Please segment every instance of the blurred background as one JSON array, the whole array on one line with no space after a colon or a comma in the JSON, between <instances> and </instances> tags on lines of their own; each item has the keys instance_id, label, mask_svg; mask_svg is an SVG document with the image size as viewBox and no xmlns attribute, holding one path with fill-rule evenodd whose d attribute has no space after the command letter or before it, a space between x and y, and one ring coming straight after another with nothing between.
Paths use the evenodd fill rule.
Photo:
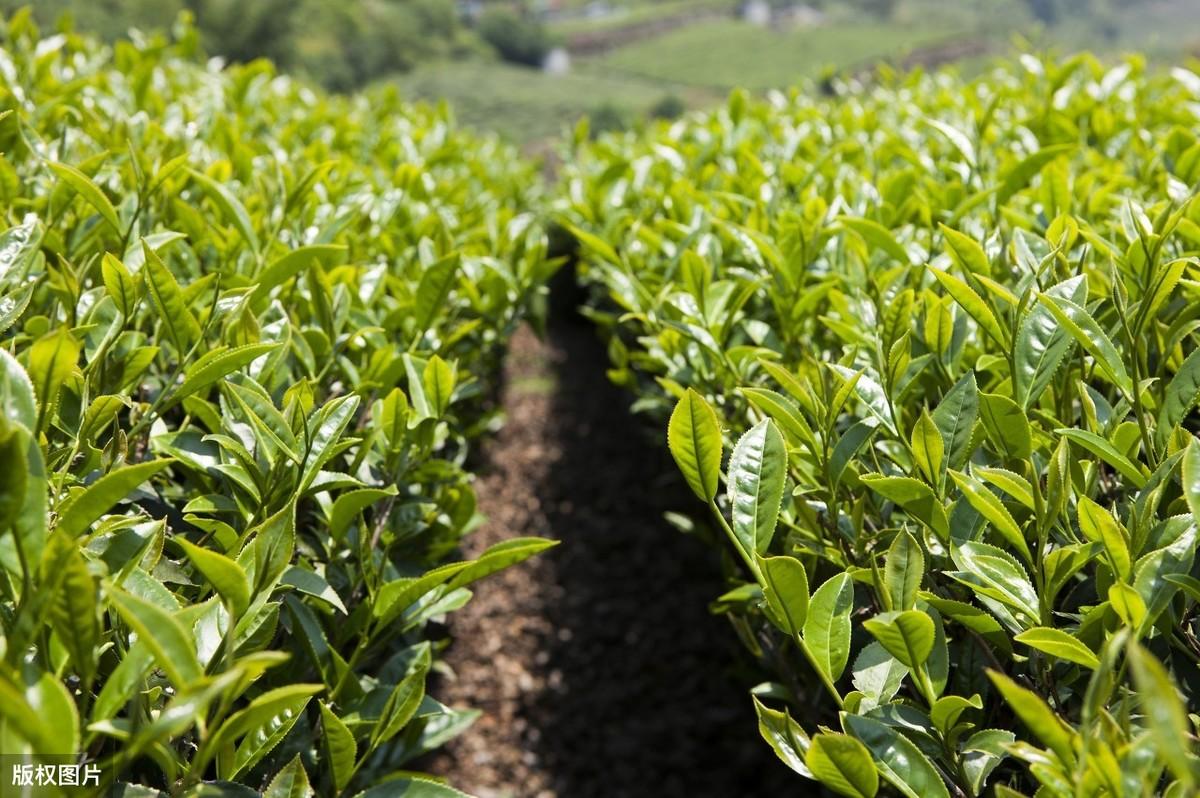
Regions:
<instances>
[{"instance_id":1,"label":"blurred background","mask_svg":"<svg viewBox=\"0 0 1200 798\"><path fill-rule=\"evenodd\" d=\"M461 122L496 132L532 150L587 114L593 131L630 126L650 117L670 117L723 99L734 86L759 91L842 74L866 73L882 63L901 68L955 64L966 74L984 69L990 58L1020 49L1071 51L1087 48L1104 56L1139 50L1153 60L1178 62L1200 54L1200 0L697 0L32 0L38 20L49 26L68 15L75 28L111 39L129 35L130 29L167 29L184 11L193 14L209 55L240 61L263 57L334 90L348 91L379 81L396 82L411 99L448 100ZM0 9L9 13L30 0L0 0Z\"/></svg>"}]
</instances>

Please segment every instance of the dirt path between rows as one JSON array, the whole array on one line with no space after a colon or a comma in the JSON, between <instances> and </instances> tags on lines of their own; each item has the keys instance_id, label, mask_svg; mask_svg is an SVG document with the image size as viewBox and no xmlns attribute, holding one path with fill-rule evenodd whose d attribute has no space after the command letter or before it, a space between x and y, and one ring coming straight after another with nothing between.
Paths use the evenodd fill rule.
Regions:
<instances>
[{"instance_id":1,"label":"dirt path between rows","mask_svg":"<svg viewBox=\"0 0 1200 798\"><path fill-rule=\"evenodd\" d=\"M550 554L485 580L468 606L452 616L447 662L456 674L434 686L433 695L449 705L479 707L484 713L475 726L428 762L428 768L478 798L729 798L794 794L796 781L759 738L746 688L754 675L740 670L733 629L706 609L723 588L714 553L701 542L674 529L661 518L665 510L692 509L691 496L682 494L664 445L647 434L645 420L628 414L629 397L605 379L606 354L590 323L560 311L543 342L527 329L516 335L505 366L507 424L486 449L477 491L488 522L469 539L468 555L509 536L542 535L563 540Z\"/></svg>"}]
</instances>

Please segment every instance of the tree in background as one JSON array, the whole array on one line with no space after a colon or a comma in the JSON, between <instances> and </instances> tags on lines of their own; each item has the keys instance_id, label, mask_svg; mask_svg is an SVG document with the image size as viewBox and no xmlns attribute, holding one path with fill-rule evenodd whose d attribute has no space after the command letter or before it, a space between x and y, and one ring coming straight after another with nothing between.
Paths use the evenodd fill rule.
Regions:
<instances>
[{"instance_id":1,"label":"tree in background","mask_svg":"<svg viewBox=\"0 0 1200 798\"><path fill-rule=\"evenodd\" d=\"M553 46L553 40L542 24L527 13L519 13L508 8L497 8L484 11L478 19L477 30L482 39L493 47L502 58L515 63L539 67L546 55Z\"/></svg>"},{"instance_id":2,"label":"tree in background","mask_svg":"<svg viewBox=\"0 0 1200 798\"><path fill-rule=\"evenodd\" d=\"M111 41L126 36L132 27L147 30L168 29L182 11L191 11L206 51L237 62L267 57L286 70L302 73L335 90L347 90L463 48L463 33L455 0L34 0L32 7L39 24L50 26L67 16L77 30L93 33ZM29 4L31 0L0 0L0 12L9 13Z\"/></svg>"},{"instance_id":3,"label":"tree in background","mask_svg":"<svg viewBox=\"0 0 1200 798\"><path fill-rule=\"evenodd\" d=\"M210 52L216 53L235 61L248 61L264 57L282 64L289 64L293 58L292 39L297 4L291 0L256 0L250 3L243 0L185 0L185 4L195 17L205 46Z\"/></svg>"}]
</instances>

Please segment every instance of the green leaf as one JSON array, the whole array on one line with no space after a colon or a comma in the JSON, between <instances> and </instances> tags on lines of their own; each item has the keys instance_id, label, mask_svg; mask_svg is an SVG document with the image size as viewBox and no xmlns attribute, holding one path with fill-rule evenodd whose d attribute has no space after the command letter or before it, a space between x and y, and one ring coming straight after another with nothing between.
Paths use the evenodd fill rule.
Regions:
<instances>
[{"instance_id":1,"label":"green leaf","mask_svg":"<svg viewBox=\"0 0 1200 798\"><path fill-rule=\"evenodd\" d=\"M1120 354L1110 339L1094 318L1084 308L1065 298L1056 298L1044 293L1038 295L1038 299L1062 326L1095 360L1102 373L1127 396L1132 396L1134 386L1126 370Z\"/></svg>"},{"instance_id":2,"label":"green leaf","mask_svg":"<svg viewBox=\"0 0 1200 798\"><path fill-rule=\"evenodd\" d=\"M810 740L801 727L791 717L786 709L782 712L770 709L764 705L755 697L753 701L758 720L758 727L761 736L772 748L781 761L794 771L810 779L816 779L805 762L810 745Z\"/></svg>"},{"instance_id":3,"label":"green leaf","mask_svg":"<svg viewBox=\"0 0 1200 798\"><path fill-rule=\"evenodd\" d=\"M225 187L202 173L189 169L188 172L191 177L204 191L217 206L228 223L233 225L253 252L257 255L261 248L250 215L240 201Z\"/></svg>"},{"instance_id":4,"label":"green leaf","mask_svg":"<svg viewBox=\"0 0 1200 798\"><path fill-rule=\"evenodd\" d=\"M847 735L826 732L818 734L812 738L806 758L806 764L810 772L824 785L840 795L856 798L873 798L878 792L878 776L869 751L861 742Z\"/></svg>"},{"instance_id":5,"label":"green leaf","mask_svg":"<svg viewBox=\"0 0 1200 798\"><path fill-rule=\"evenodd\" d=\"M0 285L5 283L16 284L27 277L31 263L38 251L43 239L43 230L36 217L30 213L22 224L12 227L0 234Z\"/></svg>"},{"instance_id":6,"label":"green leaf","mask_svg":"<svg viewBox=\"0 0 1200 798\"><path fill-rule=\"evenodd\" d=\"M1028 156L1016 164L1005 173L996 196L997 203L1002 206L1016 193L1026 187L1033 178L1038 175L1047 164L1059 157L1072 151L1076 148L1075 144L1070 143L1045 146Z\"/></svg>"},{"instance_id":7,"label":"green leaf","mask_svg":"<svg viewBox=\"0 0 1200 798\"><path fill-rule=\"evenodd\" d=\"M940 430L927 411L923 410L913 428L910 442L916 465L931 485L938 485L944 472L945 443Z\"/></svg>"},{"instance_id":8,"label":"green leaf","mask_svg":"<svg viewBox=\"0 0 1200 798\"><path fill-rule=\"evenodd\" d=\"M982 698L977 694L968 699L957 695L945 696L936 700L930 709L930 719L944 738L952 738L952 733L963 713L972 709L978 710L983 708Z\"/></svg>"},{"instance_id":9,"label":"green leaf","mask_svg":"<svg viewBox=\"0 0 1200 798\"><path fill-rule=\"evenodd\" d=\"M944 572L949 576L972 588L978 595L992 599L1018 612L1035 623L1040 619L1040 598L1029 579L1028 575L1016 558L997 547L974 541L967 541L952 548L951 552L954 563L962 570Z\"/></svg>"},{"instance_id":10,"label":"green leaf","mask_svg":"<svg viewBox=\"0 0 1200 798\"><path fill-rule=\"evenodd\" d=\"M110 254L105 254L101 264L102 277L106 291L124 318L129 319L137 309L138 301L137 285L129 271L120 260Z\"/></svg>"},{"instance_id":11,"label":"green leaf","mask_svg":"<svg viewBox=\"0 0 1200 798\"><path fill-rule=\"evenodd\" d=\"M984 729L975 733L964 743L961 756L962 767L974 795L981 795L988 777L1007 755L1008 746L1015 742L1015 734L1008 730ZM997 790L996 797L1001 798L1001 794Z\"/></svg>"},{"instance_id":12,"label":"green leaf","mask_svg":"<svg viewBox=\"0 0 1200 798\"><path fill-rule=\"evenodd\" d=\"M795 404L785 396L769 389L744 387L739 390L757 411L772 419L786 436L797 443L808 447L810 451L817 451L816 438L811 428ZM693 393L692 388L687 393Z\"/></svg>"},{"instance_id":13,"label":"green leaf","mask_svg":"<svg viewBox=\"0 0 1200 798\"><path fill-rule=\"evenodd\" d=\"M299 753L284 768L279 771L271 781L263 794L263 798L311 798L313 794Z\"/></svg>"},{"instance_id":14,"label":"green leaf","mask_svg":"<svg viewBox=\"0 0 1200 798\"><path fill-rule=\"evenodd\" d=\"M23 426L0 421L0 454L3 458L4 475L0 480L0 564L19 580L33 578L47 540L47 476L41 448L30 431ZM9 639L8 645L17 645Z\"/></svg>"},{"instance_id":15,"label":"green leaf","mask_svg":"<svg viewBox=\"0 0 1200 798\"><path fill-rule=\"evenodd\" d=\"M1057 658L1078 664L1093 670L1099 667L1099 659L1089 648L1077 639L1063 631L1047 627L1035 627L1015 636L1015 640Z\"/></svg>"},{"instance_id":16,"label":"green leaf","mask_svg":"<svg viewBox=\"0 0 1200 798\"><path fill-rule=\"evenodd\" d=\"M946 457L945 464L948 469L960 469L970 456L972 432L978 416L979 396L974 373L969 371L945 396L932 415L932 419L942 435Z\"/></svg>"},{"instance_id":17,"label":"green leaf","mask_svg":"<svg viewBox=\"0 0 1200 798\"><path fill-rule=\"evenodd\" d=\"M1029 730L1058 757L1065 767L1070 768L1074 766L1075 756L1073 749L1074 731L1035 693L1019 685L1007 676L994 670L988 670L987 675L1012 709Z\"/></svg>"},{"instance_id":18,"label":"green leaf","mask_svg":"<svg viewBox=\"0 0 1200 798\"><path fill-rule=\"evenodd\" d=\"M234 616L240 616L246 611L250 601L250 584L246 573L237 563L221 554L195 545L177 535L173 541L182 548L195 567L214 588L226 603Z\"/></svg>"},{"instance_id":19,"label":"green leaf","mask_svg":"<svg viewBox=\"0 0 1200 798\"><path fill-rule=\"evenodd\" d=\"M742 436L732 451L728 471L728 495L732 517L732 529L748 556L766 551L773 537L781 505L787 468L787 455L786 444L782 435L772 421L764 419Z\"/></svg>"},{"instance_id":20,"label":"green leaf","mask_svg":"<svg viewBox=\"0 0 1200 798\"><path fill-rule=\"evenodd\" d=\"M867 218L850 216L838 216L835 221L859 235L862 239L874 248L882 250L892 259L904 264L910 264L910 257L888 229L876 222Z\"/></svg>"},{"instance_id":21,"label":"green leaf","mask_svg":"<svg viewBox=\"0 0 1200 798\"><path fill-rule=\"evenodd\" d=\"M864 628L874 636L886 650L911 670L923 665L928 660L935 641L935 630L933 621L927 613L917 610L882 613L863 622Z\"/></svg>"},{"instance_id":22,"label":"green leaf","mask_svg":"<svg viewBox=\"0 0 1200 798\"><path fill-rule=\"evenodd\" d=\"M348 491L338 496L330 511L329 533L332 538L339 541L344 539L350 526L358 517L361 512L375 504L397 494L396 486L389 485L386 489L366 488Z\"/></svg>"},{"instance_id":23,"label":"green leaf","mask_svg":"<svg viewBox=\"0 0 1200 798\"><path fill-rule=\"evenodd\" d=\"M379 721L372 733L370 745L371 750L393 738L403 730L416 715L425 694L425 682L432 660L426 645L416 665L409 674L397 684L390 694L380 715Z\"/></svg>"},{"instance_id":24,"label":"green leaf","mask_svg":"<svg viewBox=\"0 0 1200 798\"><path fill-rule=\"evenodd\" d=\"M63 534L73 539L84 535L95 522L115 505L125 499L135 489L173 463L171 458L149 461L114 469L89 486L60 511L55 528Z\"/></svg>"},{"instance_id":25,"label":"green leaf","mask_svg":"<svg viewBox=\"0 0 1200 798\"><path fill-rule=\"evenodd\" d=\"M442 313L446 300L458 277L458 273L461 263L461 257L457 252L431 265L422 273L415 296L415 322L414 331L417 339L433 325L434 320Z\"/></svg>"},{"instance_id":26,"label":"green leaf","mask_svg":"<svg viewBox=\"0 0 1200 798\"><path fill-rule=\"evenodd\" d=\"M170 396L172 405L192 395L200 394L214 384L248 365L258 358L271 352L279 347L278 343L247 344L231 349L218 348L210 350L191 363L184 371L183 380Z\"/></svg>"},{"instance_id":27,"label":"green leaf","mask_svg":"<svg viewBox=\"0 0 1200 798\"><path fill-rule=\"evenodd\" d=\"M949 525L944 506L929 486L918 480L908 477L893 477L877 475L866 475L861 478L862 482L872 490L900 506L907 512L922 522L944 541L949 539Z\"/></svg>"},{"instance_id":28,"label":"green leaf","mask_svg":"<svg viewBox=\"0 0 1200 798\"><path fill-rule=\"evenodd\" d=\"M1177 517L1166 520L1168 532L1164 537L1169 537L1173 530L1182 530L1172 542L1140 558L1134 567L1133 586L1145 603L1149 623L1157 622L1161 613L1165 611L1176 593L1175 586L1167 577L1173 574L1188 574L1192 569L1197 543L1197 528L1194 522L1185 516Z\"/></svg>"},{"instance_id":29,"label":"green leaf","mask_svg":"<svg viewBox=\"0 0 1200 798\"><path fill-rule=\"evenodd\" d=\"M1128 582L1132 574L1132 569L1127 534L1116 519L1107 511L1085 496L1081 496L1078 501L1078 520L1081 531L1088 540L1102 543L1107 553L1114 572L1121 580Z\"/></svg>"},{"instance_id":30,"label":"green leaf","mask_svg":"<svg viewBox=\"0 0 1200 798\"><path fill-rule=\"evenodd\" d=\"M38 400L37 426L29 428L35 432L40 432L53 422L56 415L61 390L75 370L82 346L67 328L61 327L37 340L29 350L28 376L35 390Z\"/></svg>"},{"instance_id":31,"label":"green leaf","mask_svg":"<svg viewBox=\"0 0 1200 798\"><path fill-rule=\"evenodd\" d=\"M884 586L890 598L891 608L895 610L911 610L914 606L924 574L925 564L924 554L920 545L908 531L901 531L894 538L886 556L884 574Z\"/></svg>"},{"instance_id":32,"label":"green leaf","mask_svg":"<svg viewBox=\"0 0 1200 798\"><path fill-rule=\"evenodd\" d=\"M996 487L1028 509L1034 510L1036 506L1033 496L1033 486L1029 481L1017 473L1000 468L990 468L979 466L972 466L973 475L985 482Z\"/></svg>"},{"instance_id":33,"label":"green leaf","mask_svg":"<svg viewBox=\"0 0 1200 798\"><path fill-rule=\"evenodd\" d=\"M1200 522L1200 441L1193 439L1188 445L1183 456L1181 466L1181 479L1184 497L1188 506L1197 522Z\"/></svg>"},{"instance_id":34,"label":"green leaf","mask_svg":"<svg viewBox=\"0 0 1200 798\"><path fill-rule=\"evenodd\" d=\"M792 556L764 557L755 555L762 575L764 596L771 611L773 620L781 630L793 637L800 635L807 617L809 598L807 575L803 564Z\"/></svg>"},{"instance_id":35,"label":"green leaf","mask_svg":"<svg viewBox=\"0 0 1200 798\"><path fill-rule=\"evenodd\" d=\"M197 656L193 639L176 617L150 602L112 586L108 591L109 599L126 624L130 626L152 651L159 666L177 688L182 689L201 677L202 671Z\"/></svg>"},{"instance_id":36,"label":"green leaf","mask_svg":"<svg viewBox=\"0 0 1200 798\"><path fill-rule=\"evenodd\" d=\"M437 418L444 416L450 406L456 380L456 372L455 367L435 354L428 361L424 369L422 382L425 396L429 403L429 407L432 417Z\"/></svg>"},{"instance_id":37,"label":"green leaf","mask_svg":"<svg viewBox=\"0 0 1200 798\"><path fill-rule=\"evenodd\" d=\"M101 631L98 616L98 597L97 582L89 570L87 562L78 549L72 549L62 565L62 580L57 591L51 613L53 624L60 640L69 653L76 673L88 681L94 674Z\"/></svg>"},{"instance_id":38,"label":"green leaf","mask_svg":"<svg viewBox=\"0 0 1200 798\"><path fill-rule=\"evenodd\" d=\"M319 574L302 566L292 565L280 576L280 584L290 586L300 592L321 600L338 609L344 614L350 614L341 598L329 583Z\"/></svg>"},{"instance_id":39,"label":"green leaf","mask_svg":"<svg viewBox=\"0 0 1200 798\"><path fill-rule=\"evenodd\" d=\"M935 118L926 117L923 121L943 135L954 147L968 164L974 165L976 161L974 146L966 135L951 125ZM948 234L954 232L943 227L943 232Z\"/></svg>"},{"instance_id":40,"label":"green leaf","mask_svg":"<svg viewBox=\"0 0 1200 798\"><path fill-rule=\"evenodd\" d=\"M306 491L322 468L336 453L334 447L351 421L360 401L357 395L352 394L331 399L316 412L310 422L310 438L307 455L303 464L300 492Z\"/></svg>"},{"instance_id":41,"label":"green leaf","mask_svg":"<svg viewBox=\"0 0 1200 798\"><path fill-rule=\"evenodd\" d=\"M192 766L202 770L213 758L245 736L262 735L275 727L284 720L300 715L312 697L323 691L323 686L314 684L292 684L269 690L258 696L245 707L228 716L222 724L216 728L197 753ZM222 762L219 769L223 777L232 778L237 756Z\"/></svg>"},{"instance_id":42,"label":"green leaf","mask_svg":"<svg viewBox=\"0 0 1200 798\"><path fill-rule=\"evenodd\" d=\"M146 239L141 239L146 264L144 270L146 287L159 319L177 352L181 357L202 334L199 324L190 310L178 283Z\"/></svg>"},{"instance_id":43,"label":"green leaf","mask_svg":"<svg viewBox=\"0 0 1200 798\"><path fill-rule=\"evenodd\" d=\"M1172 432L1184 419L1200 398L1200 348L1192 351L1185 359L1179 369L1169 382L1165 390L1155 429L1155 443L1162 448Z\"/></svg>"},{"instance_id":44,"label":"green leaf","mask_svg":"<svg viewBox=\"0 0 1200 798\"><path fill-rule=\"evenodd\" d=\"M668 427L668 444L670 452L692 491L704 502L711 502L717 494L723 446L720 426L715 412L699 393L689 388L676 405L671 415Z\"/></svg>"},{"instance_id":45,"label":"green leaf","mask_svg":"<svg viewBox=\"0 0 1200 798\"><path fill-rule=\"evenodd\" d=\"M902 685L904 677L909 673L909 668L893 656L878 642L872 641L862 648L852 667L853 679L852 684L864 696L857 712L862 714L887 703L896 695Z\"/></svg>"},{"instance_id":46,"label":"green leaf","mask_svg":"<svg viewBox=\"0 0 1200 798\"><path fill-rule=\"evenodd\" d=\"M37 431L38 407L32 382L24 369L16 359L5 349L0 348L0 410L8 420L19 424L32 433Z\"/></svg>"},{"instance_id":47,"label":"green leaf","mask_svg":"<svg viewBox=\"0 0 1200 798\"><path fill-rule=\"evenodd\" d=\"M533 537L519 537L502 541L489 547L474 561L465 563L463 568L452 574L449 583L450 591L465 586L506 568L524 561L559 544L557 541Z\"/></svg>"},{"instance_id":48,"label":"green leaf","mask_svg":"<svg viewBox=\"0 0 1200 798\"><path fill-rule=\"evenodd\" d=\"M256 307L262 304L274 289L282 285L316 262L322 264L330 264L346 254L347 249L344 245L317 244L300 247L289 252L273 261L258 274L255 287L251 295L251 303Z\"/></svg>"},{"instance_id":49,"label":"green leaf","mask_svg":"<svg viewBox=\"0 0 1200 798\"><path fill-rule=\"evenodd\" d=\"M1024 410L1011 399L1000 394L980 394L980 416L991 441L1000 452L1010 459L1027 459L1032 452L1032 437L1029 422Z\"/></svg>"},{"instance_id":50,"label":"green leaf","mask_svg":"<svg viewBox=\"0 0 1200 798\"><path fill-rule=\"evenodd\" d=\"M1161 663L1141 645L1131 641L1128 656L1139 701L1157 751L1173 774L1189 788L1195 785L1196 761L1192 745L1192 725L1189 721L1186 706L1170 676Z\"/></svg>"},{"instance_id":51,"label":"green leaf","mask_svg":"<svg viewBox=\"0 0 1200 798\"><path fill-rule=\"evenodd\" d=\"M849 656L851 629L850 615L854 608L854 592L852 580L848 574L842 573L832 577L825 582L812 594L803 630L803 639L818 666L831 681L836 681L845 669Z\"/></svg>"},{"instance_id":52,"label":"green leaf","mask_svg":"<svg viewBox=\"0 0 1200 798\"><path fill-rule=\"evenodd\" d=\"M1109 587L1107 597L1113 609L1125 625L1134 630L1140 630L1147 616L1147 610L1144 600L1138 591L1125 583L1115 583Z\"/></svg>"},{"instance_id":53,"label":"green leaf","mask_svg":"<svg viewBox=\"0 0 1200 798\"><path fill-rule=\"evenodd\" d=\"M353 736L345 724L325 703L320 702L320 712L323 731L322 737L325 762L330 770L335 789L339 792L345 787L353 773L357 752L357 746Z\"/></svg>"},{"instance_id":54,"label":"green leaf","mask_svg":"<svg viewBox=\"0 0 1200 798\"><path fill-rule=\"evenodd\" d=\"M866 746L885 779L908 798L949 798L949 793L938 772L923 753L909 740L893 728L870 718L844 714L842 720L847 731Z\"/></svg>"},{"instance_id":55,"label":"green leaf","mask_svg":"<svg viewBox=\"0 0 1200 798\"><path fill-rule=\"evenodd\" d=\"M1029 564L1034 561L1021 529L1009 511L995 494L972 476L957 472L950 472L951 477L971 506L985 518L1007 543L1014 547Z\"/></svg>"},{"instance_id":56,"label":"green leaf","mask_svg":"<svg viewBox=\"0 0 1200 798\"><path fill-rule=\"evenodd\" d=\"M1015 369L1013 376L1014 399L1025 410L1036 404L1071 346L1073 339L1043 301L1026 313L1018 330L1014 355ZM1086 299L1088 285L1081 274L1052 287L1044 293L1054 299L1067 299L1079 303Z\"/></svg>"},{"instance_id":57,"label":"green leaf","mask_svg":"<svg viewBox=\"0 0 1200 798\"><path fill-rule=\"evenodd\" d=\"M1068 428L1058 428L1055 432L1100 458L1131 482L1134 488L1139 489L1145 486L1147 479L1141 468L1119 451L1108 441L1093 433L1084 430Z\"/></svg>"},{"instance_id":58,"label":"green leaf","mask_svg":"<svg viewBox=\"0 0 1200 798\"><path fill-rule=\"evenodd\" d=\"M931 267L930 271L941 286L975 321L983 331L995 341L999 346L1007 348L1007 335L992 310L985 301L970 285L953 275Z\"/></svg>"},{"instance_id":59,"label":"green leaf","mask_svg":"<svg viewBox=\"0 0 1200 798\"><path fill-rule=\"evenodd\" d=\"M117 234L124 234L117 212L109 199L97 185L86 175L70 165L52 162L47 165L61 179L65 182L89 204L96 210L104 221L108 223Z\"/></svg>"},{"instance_id":60,"label":"green leaf","mask_svg":"<svg viewBox=\"0 0 1200 798\"><path fill-rule=\"evenodd\" d=\"M356 794L353 798L471 798L470 796L442 783L427 778L401 778L386 781L376 786Z\"/></svg>"},{"instance_id":61,"label":"green leaf","mask_svg":"<svg viewBox=\"0 0 1200 798\"><path fill-rule=\"evenodd\" d=\"M945 238L951 257L962 271L975 275L991 275L991 265L981 245L974 239L943 224L938 227Z\"/></svg>"},{"instance_id":62,"label":"green leaf","mask_svg":"<svg viewBox=\"0 0 1200 798\"><path fill-rule=\"evenodd\" d=\"M11 746L13 734L25 742L33 752L56 752L62 749L73 749L71 737L78 737L79 720L71 697L64 686L50 673L39 673L26 668L23 683L16 681L5 671L0 671L0 735ZM14 745L9 751L19 754Z\"/></svg>"}]
</instances>

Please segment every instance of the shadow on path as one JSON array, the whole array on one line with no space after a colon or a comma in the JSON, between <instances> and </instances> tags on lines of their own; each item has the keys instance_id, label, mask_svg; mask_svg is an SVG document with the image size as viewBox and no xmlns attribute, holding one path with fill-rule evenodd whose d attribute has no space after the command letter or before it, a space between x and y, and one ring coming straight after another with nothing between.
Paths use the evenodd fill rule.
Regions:
<instances>
[{"instance_id":1,"label":"shadow on path","mask_svg":"<svg viewBox=\"0 0 1200 798\"><path fill-rule=\"evenodd\" d=\"M562 544L543 557L484 581L471 604L453 617L448 662L457 675L433 690L441 701L481 708L485 713L469 732L435 757L430 768L479 798L725 798L786 795L801 786L759 738L733 630L706 607L723 590L714 551L663 521L665 510L694 510L695 500L678 481L665 444L648 436L645 420L629 415L629 395L607 382L605 349L587 321L558 307L545 342L524 329L513 342L506 367L506 426L485 451L483 474L476 488L488 523L469 540L471 555L501 538L535 534L562 539ZM571 292L556 291L555 299L573 308Z\"/></svg>"}]
</instances>

